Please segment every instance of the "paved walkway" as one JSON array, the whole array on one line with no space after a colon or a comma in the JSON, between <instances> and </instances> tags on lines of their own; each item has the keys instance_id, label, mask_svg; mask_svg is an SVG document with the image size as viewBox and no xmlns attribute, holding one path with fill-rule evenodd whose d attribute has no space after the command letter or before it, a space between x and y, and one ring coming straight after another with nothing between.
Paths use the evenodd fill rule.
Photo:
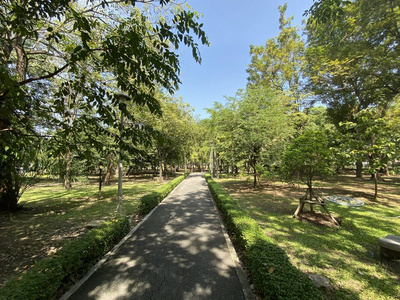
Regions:
<instances>
[{"instance_id":1,"label":"paved walkway","mask_svg":"<svg viewBox=\"0 0 400 300\"><path fill-rule=\"evenodd\" d=\"M243 288L237 273L237 266L230 252L212 199L202 174L192 174L179 185L159 206L153 213L106 262L91 275L68 299L94 299L99 300L128 299L245 299Z\"/></svg>"}]
</instances>

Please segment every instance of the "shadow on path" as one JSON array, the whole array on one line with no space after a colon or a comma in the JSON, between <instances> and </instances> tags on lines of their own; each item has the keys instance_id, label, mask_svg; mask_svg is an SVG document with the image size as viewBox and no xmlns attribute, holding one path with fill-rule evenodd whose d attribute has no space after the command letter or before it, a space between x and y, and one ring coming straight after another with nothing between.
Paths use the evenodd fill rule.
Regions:
<instances>
[{"instance_id":1,"label":"shadow on path","mask_svg":"<svg viewBox=\"0 0 400 300\"><path fill-rule=\"evenodd\" d=\"M130 238L120 247L116 254L110 257L69 299L175 299L244 299L242 287L236 273L235 265L229 251L219 222L219 218L202 174L193 174L183 181L174 192L164 200L154 212Z\"/></svg>"}]
</instances>

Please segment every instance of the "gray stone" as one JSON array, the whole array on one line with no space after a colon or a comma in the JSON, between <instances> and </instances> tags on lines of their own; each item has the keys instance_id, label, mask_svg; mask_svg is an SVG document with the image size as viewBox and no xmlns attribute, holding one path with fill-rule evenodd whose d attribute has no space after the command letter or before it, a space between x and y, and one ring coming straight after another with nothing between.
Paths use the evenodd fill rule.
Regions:
<instances>
[{"instance_id":1,"label":"gray stone","mask_svg":"<svg viewBox=\"0 0 400 300\"><path fill-rule=\"evenodd\" d=\"M381 238L380 239L380 246L391 250L398 251L400 252L400 236L390 235L385 236L387 237Z\"/></svg>"},{"instance_id":2,"label":"gray stone","mask_svg":"<svg viewBox=\"0 0 400 300\"><path fill-rule=\"evenodd\" d=\"M379 239L380 247L380 255L381 259L390 259L394 258L396 259L400 259L400 236L390 235L385 236L387 237L383 237Z\"/></svg>"},{"instance_id":3,"label":"gray stone","mask_svg":"<svg viewBox=\"0 0 400 300\"><path fill-rule=\"evenodd\" d=\"M321 275L317 274L308 274L308 276L317 288L330 289L331 287L331 285L329 279Z\"/></svg>"}]
</instances>

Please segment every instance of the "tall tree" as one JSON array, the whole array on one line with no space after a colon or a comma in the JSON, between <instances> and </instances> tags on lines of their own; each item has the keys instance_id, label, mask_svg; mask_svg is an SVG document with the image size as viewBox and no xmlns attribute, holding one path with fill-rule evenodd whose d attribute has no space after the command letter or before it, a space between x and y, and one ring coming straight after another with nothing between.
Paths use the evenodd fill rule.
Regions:
<instances>
[{"instance_id":1,"label":"tall tree","mask_svg":"<svg viewBox=\"0 0 400 300\"><path fill-rule=\"evenodd\" d=\"M287 100L287 105L294 111L299 111L303 108L306 95L303 91L303 87L305 80L303 71L305 63L305 58L304 53L305 49L305 45L299 34L298 27L292 25L293 17L286 18L285 14L287 9L287 3L283 6L279 6L280 17L279 20L279 27L280 31L278 36L267 40L265 46L250 46L251 63L247 70L249 75L248 79L250 85L261 85L266 88L281 92Z\"/></svg>"},{"instance_id":2,"label":"tall tree","mask_svg":"<svg viewBox=\"0 0 400 300\"><path fill-rule=\"evenodd\" d=\"M119 104L114 92L120 90L127 92L133 100L131 104L146 105L153 112L160 113L160 106L154 94L160 86L170 93L174 92L179 83L179 63L178 56L174 51L182 44L191 47L195 61L201 62L197 44L192 35L198 37L203 44L208 42L201 25L197 20L197 14L189 9L185 9L171 1L142 1L148 5L159 3L165 7L170 17L151 15L150 10L136 8L135 4L140 1L122 1L90 0L85 2L62 0L53 1L37 0L21 0L15 1L5 0L0 5L0 141L0 168L2 173L0 179L0 209L16 209L17 205L20 185L20 175L17 170L21 169L31 150L38 148L36 143L41 136L38 132L38 127L64 126L60 123L71 122L70 118L59 118L64 113L63 96L67 96L72 86L73 92L82 97L77 111L96 112L91 118L88 114L75 124L84 126L72 128L78 131L89 123L104 128L110 128L118 124L117 119L118 113L121 108L129 119L131 115L127 109ZM53 104L48 101L54 99Z\"/></svg>"},{"instance_id":3,"label":"tall tree","mask_svg":"<svg viewBox=\"0 0 400 300\"><path fill-rule=\"evenodd\" d=\"M286 109L282 104L282 100L272 90L259 87L250 86L244 91L239 91L236 97L230 98L226 108L220 107L219 111L225 111L226 116L230 115L233 122L233 126L228 126L229 122L227 118L216 118L216 120L223 123L215 127L220 131L219 136L224 137L224 145L220 148L231 154L238 160L245 160L253 170L254 179L253 184L255 188L257 185L257 176L264 165L271 165L275 163L280 159L279 155L287 142L292 130ZM231 113L227 113L230 109Z\"/></svg>"},{"instance_id":4,"label":"tall tree","mask_svg":"<svg viewBox=\"0 0 400 300\"><path fill-rule=\"evenodd\" d=\"M316 1L308 12L309 18L307 23L308 45L307 53L308 63L308 69L312 90L322 102L328 106L328 112L332 119L338 126L340 122L354 122L358 114L362 111L372 107L376 108L380 118L385 116L388 108L400 91L400 78L397 71L400 67L398 59L400 52L399 40L400 34L398 23L400 19L398 12L399 8L399 1L385 0L359 0L353 1L333 0ZM360 160L357 165L357 176L361 176L361 169L362 165Z\"/></svg>"}]
</instances>

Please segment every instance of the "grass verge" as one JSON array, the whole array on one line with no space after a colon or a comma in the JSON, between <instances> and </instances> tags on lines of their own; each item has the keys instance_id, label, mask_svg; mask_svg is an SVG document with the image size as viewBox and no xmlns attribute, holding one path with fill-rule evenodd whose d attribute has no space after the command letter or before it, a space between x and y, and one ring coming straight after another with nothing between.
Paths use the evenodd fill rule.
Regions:
<instances>
[{"instance_id":1,"label":"grass verge","mask_svg":"<svg viewBox=\"0 0 400 300\"><path fill-rule=\"evenodd\" d=\"M243 252L246 266L250 271L255 288L267 299L322 299L322 295L312 283L307 276L298 270L289 260L285 252L270 238L266 236L261 228L256 221L245 213L240 206L238 201L230 196L221 186L212 179L209 174L205 175L209 187L214 199L222 214L229 231L232 233L235 245Z\"/></svg>"},{"instance_id":2,"label":"grass verge","mask_svg":"<svg viewBox=\"0 0 400 300\"><path fill-rule=\"evenodd\" d=\"M97 229L92 230L84 236L68 243L61 249L53 257L47 258L35 264L32 268L25 272L20 277L15 277L5 283L0 290L0 299L5 300L56 299L72 283L76 281L83 275L105 254L120 240L130 231L129 220L126 218L120 218L107 223Z\"/></svg>"},{"instance_id":3,"label":"grass verge","mask_svg":"<svg viewBox=\"0 0 400 300\"><path fill-rule=\"evenodd\" d=\"M87 224L95 220L110 220L115 217L117 204L117 182L113 181L112 185L103 187L101 197L98 197L98 183L93 180L88 180L74 183L73 188L69 190L64 189L61 183L45 180L27 190L23 195L20 202L24 209L11 214L0 211L0 287L9 279L30 268L39 261L54 254L62 248L65 243L85 234ZM151 178L131 177L125 177L123 185L123 214L131 217L133 224L139 221L139 201L140 197L149 193L162 185Z\"/></svg>"},{"instance_id":4,"label":"grass verge","mask_svg":"<svg viewBox=\"0 0 400 300\"><path fill-rule=\"evenodd\" d=\"M302 222L290 217L296 209L299 197L303 196L305 187L301 186L292 186L276 181L263 182L258 189L253 189L251 183L244 178L225 178L217 181L237 200L241 206L261 227L265 234L273 239L288 255L292 264L305 273L314 273L322 275L328 278L333 288L324 293L325 299L349 300L356 299L399 299L400 291L400 261L393 260L381 262L379 256L379 238L389 234L400 235L400 176L385 176L385 181L380 183L378 200L373 201L373 183L367 178L357 178L353 175L341 175L338 182L334 180L315 182L321 195L338 195L354 197L365 202L363 207L348 207L326 202L331 213L342 220L342 227L334 228L313 224L311 220Z\"/></svg>"},{"instance_id":5,"label":"grass verge","mask_svg":"<svg viewBox=\"0 0 400 300\"><path fill-rule=\"evenodd\" d=\"M91 230L86 234L65 243L53 256L38 261L29 269L7 281L0 289L0 300L17 299L55 299L62 295L68 288L72 284L78 280L105 254L130 231L129 218L120 218L107 222L99 228ZM69 191L58 191L56 187L52 186L54 200L50 195L43 191L43 186L39 190L35 189L26 195L24 203L28 206L28 211L35 211L36 228L42 228L49 218L56 223L61 223L66 220L82 222L84 220L89 221L94 217L109 218L115 211L115 205L110 198L115 195L114 188L110 189L106 188L102 193L103 199L99 200L91 199L90 194L95 194L96 189L91 187L82 187ZM124 188L124 214L145 213L145 208L156 205L172 191L188 174L185 174L163 185L156 190L138 199L133 199L134 193L138 192L138 184L126 184ZM52 213L36 214L39 210L48 210ZM147 182L139 189L148 190ZM65 202L61 199L66 196ZM21 217L17 215L12 219Z\"/></svg>"}]
</instances>

